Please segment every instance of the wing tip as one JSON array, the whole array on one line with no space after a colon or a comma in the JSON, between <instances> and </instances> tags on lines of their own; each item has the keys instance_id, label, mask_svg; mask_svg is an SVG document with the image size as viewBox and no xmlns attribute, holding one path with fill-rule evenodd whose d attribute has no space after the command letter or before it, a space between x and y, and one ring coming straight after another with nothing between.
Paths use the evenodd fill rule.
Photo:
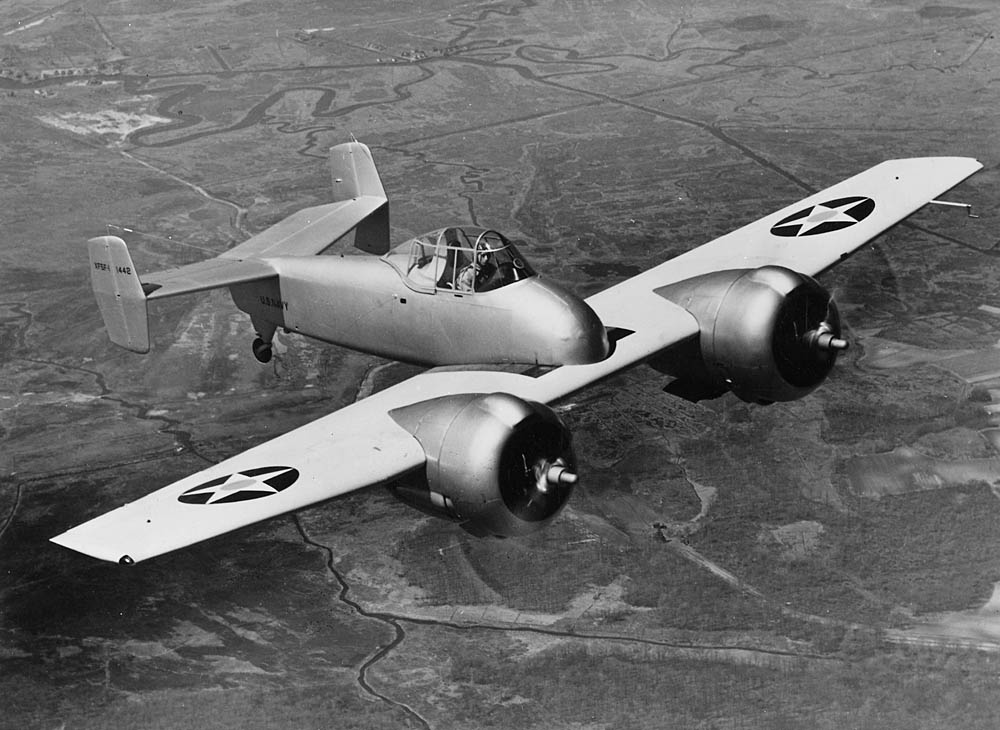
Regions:
<instances>
[{"instance_id":1,"label":"wing tip","mask_svg":"<svg viewBox=\"0 0 1000 730\"><path fill-rule=\"evenodd\" d=\"M85 541L77 539L71 534L74 530L67 531L49 539L49 541L59 546L96 559L121 565L133 565L139 561L127 553L117 555L106 547L96 546Z\"/></svg>"},{"instance_id":2,"label":"wing tip","mask_svg":"<svg viewBox=\"0 0 1000 730\"><path fill-rule=\"evenodd\" d=\"M968 169L973 172L984 167L984 165L978 158L963 156L948 156L934 156L918 157L898 158L886 160L881 164L888 165L918 165L925 166L928 164L945 164Z\"/></svg>"}]
</instances>

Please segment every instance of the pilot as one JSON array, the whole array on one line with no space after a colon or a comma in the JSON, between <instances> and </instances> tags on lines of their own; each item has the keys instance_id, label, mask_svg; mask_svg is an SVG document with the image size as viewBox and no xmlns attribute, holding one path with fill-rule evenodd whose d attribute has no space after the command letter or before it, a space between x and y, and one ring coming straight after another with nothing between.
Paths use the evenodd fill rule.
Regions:
<instances>
[{"instance_id":1,"label":"pilot","mask_svg":"<svg viewBox=\"0 0 1000 730\"><path fill-rule=\"evenodd\" d=\"M491 277L496 268L491 252L482 242L478 247L473 261L461 269L457 278L458 290L471 292L481 289L483 283Z\"/></svg>"}]
</instances>

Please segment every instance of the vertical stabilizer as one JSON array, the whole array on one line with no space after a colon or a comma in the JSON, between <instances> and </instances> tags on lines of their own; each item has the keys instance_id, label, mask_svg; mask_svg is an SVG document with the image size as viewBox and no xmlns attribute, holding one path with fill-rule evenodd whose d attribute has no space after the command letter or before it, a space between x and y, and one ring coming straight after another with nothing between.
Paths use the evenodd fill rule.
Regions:
<instances>
[{"instance_id":1,"label":"vertical stabilizer","mask_svg":"<svg viewBox=\"0 0 1000 730\"><path fill-rule=\"evenodd\" d=\"M146 297L126 245L122 239L114 236L102 236L88 240L88 249L91 265L91 282L109 337L113 342L134 352L147 353L150 348Z\"/></svg>"},{"instance_id":2,"label":"vertical stabilizer","mask_svg":"<svg viewBox=\"0 0 1000 730\"><path fill-rule=\"evenodd\" d=\"M378 197L385 199L386 195L369 148L362 143L356 141L333 146L329 151L329 160L333 184L334 202L366 196Z\"/></svg>"},{"instance_id":3,"label":"vertical stabilizer","mask_svg":"<svg viewBox=\"0 0 1000 730\"><path fill-rule=\"evenodd\" d=\"M361 198L380 199L384 202L356 226L354 246L360 250L379 255L389 251L389 212L387 198L369 148L365 145L356 141L335 146L330 149L329 158L335 202Z\"/></svg>"},{"instance_id":4,"label":"vertical stabilizer","mask_svg":"<svg viewBox=\"0 0 1000 730\"><path fill-rule=\"evenodd\" d=\"M354 246L367 253L382 255L388 252L390 248L390 238L388 210L388 203L385 203L360 223L355 230Z\"/></svg>"}]
</instances>

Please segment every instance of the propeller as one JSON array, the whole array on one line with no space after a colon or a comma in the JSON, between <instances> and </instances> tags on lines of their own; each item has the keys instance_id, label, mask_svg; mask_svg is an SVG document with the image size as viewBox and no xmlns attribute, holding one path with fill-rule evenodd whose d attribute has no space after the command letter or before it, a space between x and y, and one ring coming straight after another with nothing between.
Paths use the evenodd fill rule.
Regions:
<instances>
[{"instance_id":1,"label":"propeller","mask_svg":"<svg viewBox=\"0 0 1000 730\"><path fill-rule=\"evenodd\" d=\"M564 459L560 457L553 462L542 459L535 465L536 483L539 492L547 492L549 488L563 486L571 486L576 484L578 480L578 475L568 467Z\"/></svg>"}]
</instances>

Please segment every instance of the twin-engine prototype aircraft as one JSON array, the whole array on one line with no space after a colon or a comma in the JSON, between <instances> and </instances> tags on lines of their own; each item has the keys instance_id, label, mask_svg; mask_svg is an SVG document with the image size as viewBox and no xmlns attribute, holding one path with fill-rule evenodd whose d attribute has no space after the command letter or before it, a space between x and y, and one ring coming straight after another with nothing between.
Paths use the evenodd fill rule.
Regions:
<instances>
[{"instance_id":1,"label":"twin-engine prototype aircraft","mask_svg":"<svg viewBox=\"0 0 1000 730\"><path fill-rule=\"evenodd\" d=\"M982 167L975 159L951 157L890 160L583 300L535 272L514 244L497 231L461 226L441 229L389 249L388 201L367 146L354 141L330 149L336 202L303 210L213 259L154 274L138 275L123 240L107 235L89 241L93 287L111 340L139 353L149 351L147 304L161 298L225 286L256 329L253 354L266 363L277 328L371 353L432 366L427 371L62 533L52 541L100 559L130 564L368 486L385 483L404 503L452 520L476 535L515 536L535 531L555 518L578 480L570 432L549 404L618 371L644 361L675 378L667 389L693 399L729 392L750 403L797 400L823 382L846 343L832 297L813 278ZM369 255L329 255L330 246L354 231L354 246Z\"/></svg>"}]
</instances>

